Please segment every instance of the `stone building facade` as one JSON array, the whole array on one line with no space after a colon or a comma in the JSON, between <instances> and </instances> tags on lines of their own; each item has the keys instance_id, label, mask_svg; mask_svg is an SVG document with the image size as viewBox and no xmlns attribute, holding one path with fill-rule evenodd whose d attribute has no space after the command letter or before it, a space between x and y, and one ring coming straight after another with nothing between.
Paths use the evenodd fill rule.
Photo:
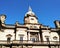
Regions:
<instances>
[{"instance_id":1,"label":"stone building facade","mask_svg":"<svg viewBox=\"0 0 60 48\"><path fill-rule=\"evenodd\" d=\"M19 24L21 23L17 22L13 25L11 24L7 24L5 23L6 15L2 14L0 16L0 48L60 48L60 21L57 21L59 20L54 21L56 28L51 28L48 26L40 24L37 17L33 11L32 10L30 6L29 9L27 13L25 15L24 20L24 24Z\"/></svg>"}]
</instances>

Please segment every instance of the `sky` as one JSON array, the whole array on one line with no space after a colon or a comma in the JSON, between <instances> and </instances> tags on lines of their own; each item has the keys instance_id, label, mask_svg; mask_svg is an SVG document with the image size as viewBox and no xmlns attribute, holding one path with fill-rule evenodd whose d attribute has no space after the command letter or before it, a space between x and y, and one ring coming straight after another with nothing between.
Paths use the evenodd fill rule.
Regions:
<instances>
[{"instance_id":1,"label":"sky","mask_svg":"<svg viewBox=\"0 0 60 48\"><path fill-rule=\"evenodd\" d=\"M41 23L41 24L49 26L55 28L54 20L55 22L55 20L59 20L60 22L60 0L0 0L0 14L5 14L7 17L5 23L8 24L15 24L16 20L17 21L21 24L25 23L24 22L24 17L26 13L28 10L28 9L30 5L33 11L36 15L38 18L39 23Z\"/></svg>"}]
</instances>

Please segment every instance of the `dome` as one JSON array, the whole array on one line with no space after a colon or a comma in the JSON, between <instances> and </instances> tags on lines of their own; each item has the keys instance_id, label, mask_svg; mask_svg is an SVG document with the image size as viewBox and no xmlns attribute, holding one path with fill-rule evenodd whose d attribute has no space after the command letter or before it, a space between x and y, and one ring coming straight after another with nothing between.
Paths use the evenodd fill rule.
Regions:
<instances>
[{"instance_id":1,"label":"dome","mask_svg":"<svg viewBox=\"0 0 60 48\"><path fill-rule=\"evenodd\" d=\"M29 9L28 12L24 15L27 16L27 14L32 16L36 14L32 11L32 10L30 6L29 5Z\"/></svg>"},{"instance_id":2,"label":"dome","mask_svg":"<svg viewBox=\"0 0 60 48\"><path fill-rule=\"evenodd\" d=\"M27 16L27 14L31 15L35 15L35 13L31 11L29 11L24 15Z\"/></svg>"}]
</instances>

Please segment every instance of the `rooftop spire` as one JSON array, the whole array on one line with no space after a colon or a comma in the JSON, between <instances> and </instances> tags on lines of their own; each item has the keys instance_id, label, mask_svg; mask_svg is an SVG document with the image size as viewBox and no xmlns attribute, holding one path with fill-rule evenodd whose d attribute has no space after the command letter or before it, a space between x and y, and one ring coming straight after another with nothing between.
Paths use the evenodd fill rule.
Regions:
<instances>
[{"instance_id":1,"label":"rooftop spire","mask_svg":"<svg viewBox=\"0 0 60 48\"><path fill-rule=\"evenodd\" d=\"M32 11L32 7L31 9L30 5L28 11Z\"/></svg>"},{"instance_id":2,"label":"rooftop spire","mask_svg":"<svg viewBox=\"0 0 60 48\"><path fill-rule=\"evenodd\" d=\"M31 7L29 6L28 12L24 15L27 16L27 14L31 15L32 16L36 14L33 12Z\"/></svg>"}]
</instances>

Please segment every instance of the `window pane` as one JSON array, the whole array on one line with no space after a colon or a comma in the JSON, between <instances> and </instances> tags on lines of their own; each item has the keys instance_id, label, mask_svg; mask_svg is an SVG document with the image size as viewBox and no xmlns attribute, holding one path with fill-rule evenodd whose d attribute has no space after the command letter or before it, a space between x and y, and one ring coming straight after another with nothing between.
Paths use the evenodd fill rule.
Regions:
<instances>
[{"instance_id":1,"label":"window pane","mask_svg":"<svg viewBox=\"0 0 60 48\"><path fill-rule=\"evenodd\" d=\"M46 38L47 42L49 42L49 38Z\"/></svg>"},{"instance_id":2,"label":"window pane","mask_svg":"<svg viewBox=\"0 0 60 48\"><path fill-rule=\"evenodd\" d=\"M31 38L32 41L35 41L35 38Z\"/></svg>"},{"instance_id":3,"label":"window pane","mask_svg":"<svg viewBox=\"0 0 60 48\"><path fill-rule=\"evenodd\" d=\"M32 41L35 41L35 38L32 38Z\"/></svg>"},{"instance_id":4,"label":"window pane","mask_svg":"<svg viewBox=\"0 0 60 48\"><path fill-rule=\"evenodd\" d=\"M7 38L7 42L10 42L10 39L12 38Z\"/></svg>"},{"instance_id":5,"label":"window pane","mask_svg":"<svg viewBox=\"0 0 60 48\"><path fill-rule=\"evenodd\" d=\"M21 42L23 39L23 37L20 37Z\"/></svg>"}]
</instances>

